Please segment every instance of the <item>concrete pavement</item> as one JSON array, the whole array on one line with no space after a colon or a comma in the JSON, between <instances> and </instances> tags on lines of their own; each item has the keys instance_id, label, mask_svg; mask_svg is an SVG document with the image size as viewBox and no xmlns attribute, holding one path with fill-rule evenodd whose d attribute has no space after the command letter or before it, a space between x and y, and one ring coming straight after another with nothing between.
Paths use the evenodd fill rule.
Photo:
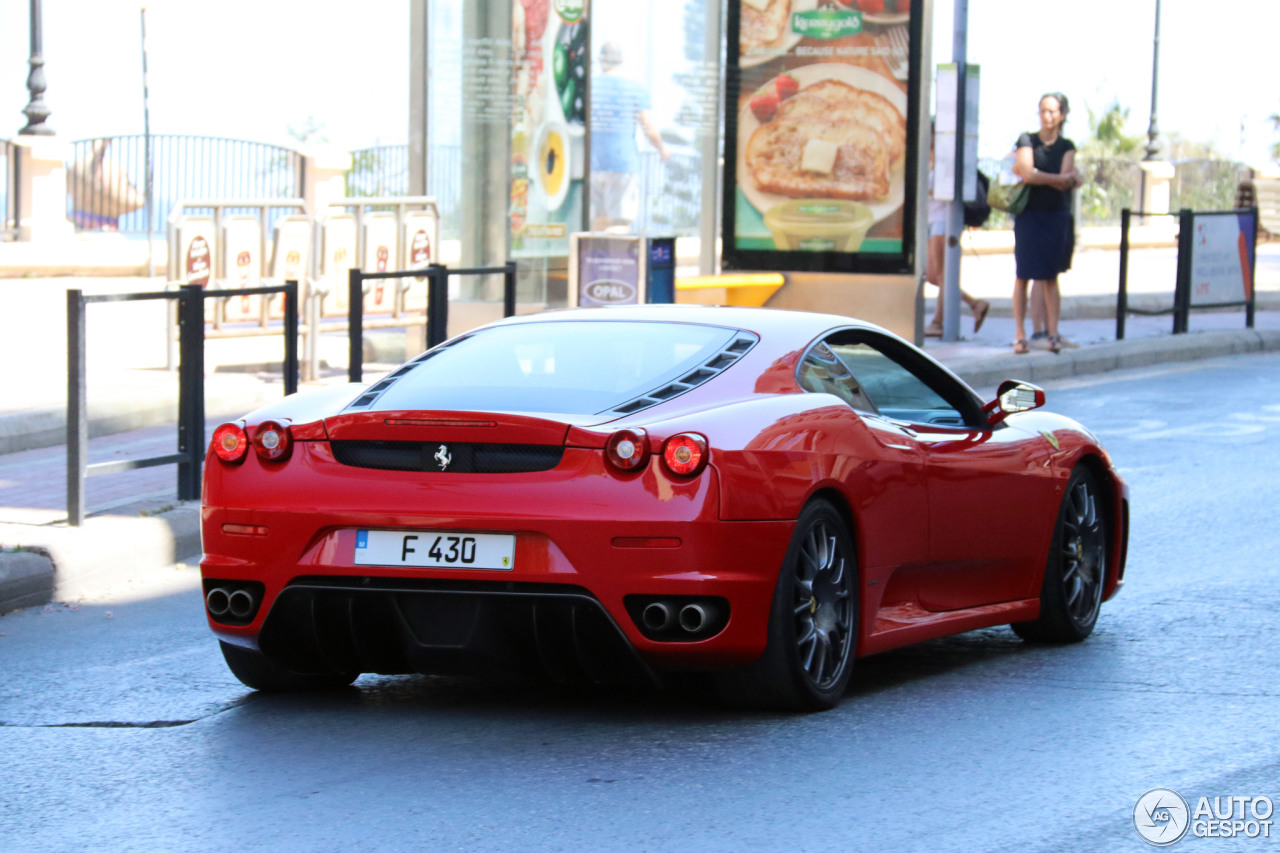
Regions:
<instances>
[{"instance_id":1,"label":"concrete pavement","mask_svg":"<svg viewBox=\"0 0 1280 853\"><path fill-rule=\"evenodd\" d=\"M80 529L66 525L65 447L58 444L65 421L65 338L49 331L63 314L66 287L87 284L78 280L18 284L0 281L0 305L26 305L26 312L0 311L0 344L0 357L23 368L22 378L5 378L8 393L0 396L0 613L53 601L75 602L135 571L159 568L200 553L198 502L177 502L175 467L164 466L86 480L87 521ZM967 292L993 302L992 312L976 335L967 311L961 322L961 341L926 340L924 348L986 396L1001 379L1015 377L1035 382L1235 354L1280 350L1280 246L1260 246L1258 280L1259 306L1254 329L1246 329L1243 310L1192 313L1189 335L1171 335L1171 316L1129 316L1125 341L1115 341L1115 253L1099 250L1078 253L1074 271L1063 277L1063 333L1080 346L1055 354L1039 350L1023 356L1012 353L1013 324L1008 312L1013 259L999 254L965 256L961 282ZM176 447L176 380L163 370L163 350L139 337L133 317L104 332L89 380L91 421L97 420L89 461L168 453ZM282 393L278 376L212 372L209 397L210 427ZM1149 249L1132 265L1131 304L1148 309L1166 307L1171 302L1173 250ZM86 283L104 293L154 289L148 280L94 279ZM100 311L121 310L117 305L102 305Z\"/></svg>"}]
</instances>

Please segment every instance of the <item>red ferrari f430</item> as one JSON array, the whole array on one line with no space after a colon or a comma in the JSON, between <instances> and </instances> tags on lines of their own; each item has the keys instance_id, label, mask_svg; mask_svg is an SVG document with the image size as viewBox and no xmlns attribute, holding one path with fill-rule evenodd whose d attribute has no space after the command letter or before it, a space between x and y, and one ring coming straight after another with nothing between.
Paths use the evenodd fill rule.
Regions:
<instances>
[{"instance_id":1,"label":"red ferrari f430","mask_svg":"<svg viewBox=\"0 0 1280 853\"><path fill-rule=\"evenodd\" d=\"M1007 623L1025 640L1063 644L1084 639L1124 579L1129 491L1095 436L1075 421L1045 411L1042 389L1008 380L990 402L917 348L883 329L840 316L746 308L641 306L547 312L483 326L425 352L369 386L333 386L285 398L215 430L207 458L203 494L203 585L208 619L231 671L249 687L267 690L343 687L362 673L468 674L537 668L559 678L601 682L701 672L734 704L803 710L833 707L844 692L859 657L946 635Z\"/></svg>"}]
</instances>

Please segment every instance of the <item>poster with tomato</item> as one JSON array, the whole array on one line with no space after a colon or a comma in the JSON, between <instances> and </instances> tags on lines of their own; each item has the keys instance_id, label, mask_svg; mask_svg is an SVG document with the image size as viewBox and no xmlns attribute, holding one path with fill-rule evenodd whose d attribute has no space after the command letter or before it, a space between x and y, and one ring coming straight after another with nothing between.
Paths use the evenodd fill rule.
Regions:
<instances>
[{"instance_id":1,"label":"poster with tomato","mask_svg":"<svg viewBox=\"0 0 1280 853\"><path fill-rule=\"evenodd\" d=\"M585 227L584 175L585 125L587 106L587 76L590 68L587 0L512 0L513 107L509 205L508 209L510 242L513 257L566 256L569 249L568 235Z\"/></svg>"},{"instance_id":2,"label":"poster with tomato","mask_svg":"<svg viewBox=\"0 0 1280 853\"><path fill-rule=\"evenodd\" d=\"M726 268L847 272L908 272L914 233L917 107L920 98L919 47L923 3L919 0L732 0L729 4L723 264Z\"/></svg>"}]
</instances>

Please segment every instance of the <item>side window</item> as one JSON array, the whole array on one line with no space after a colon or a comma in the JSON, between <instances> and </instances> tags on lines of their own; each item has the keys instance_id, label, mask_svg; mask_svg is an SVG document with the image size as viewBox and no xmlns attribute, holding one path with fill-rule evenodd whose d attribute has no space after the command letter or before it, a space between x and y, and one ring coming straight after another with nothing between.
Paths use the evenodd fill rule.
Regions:
<instances>
[{"instance_id":1,"label":"side window","mask_svg":"<svg viewBox=\"0 0 1280 853\"><path fill-rule=\"evenodd\" d=\"M846 329L831 334L809 350L796 375L800 385L807 390L833 393L848 401L854 408L903 422L953 427L977 426L984 423L980 399L922 354L898 339L867 329Z\"/></svg>"},{"instance_id":2,"label":"side window","mask_svg":"<svg viewBox=\"0 0 1280 853\"><path fill-rule=\"evenodd\" d=\"M820 342L809 350L798 369L797 380L801 387L810 392L832 394L840 398L857 410L876 413L877 409L845 362L824 342Z\"/></svg>"},{"instance_id":3,"label":"side window","mask_svg":"<svg viewBox=\"0 0 1280 853\"><path fill-rule=\"evenodd\" d=\"M959 412L917 376L879 350L863 342L842 344L834 344L830 347L859 380L865 393L869 396L879 413L891 419L919 423L930 423L961 426L964 422Z\"/></svg>"}]
</instances>

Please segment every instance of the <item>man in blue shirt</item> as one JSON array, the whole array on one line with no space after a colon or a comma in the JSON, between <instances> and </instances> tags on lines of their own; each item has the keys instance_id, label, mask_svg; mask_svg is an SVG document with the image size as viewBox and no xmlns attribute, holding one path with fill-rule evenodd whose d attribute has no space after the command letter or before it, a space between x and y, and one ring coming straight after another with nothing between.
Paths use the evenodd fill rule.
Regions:
<instances>
[{"instance_id":1,"label":"man in blue shirt","mask_svg":"<svg viewBox=\"0 0 1280 853\"><path fill-rule=\"evenodd\" d=\"M664 163L669 156L660 134L649 116L651 105L649 94L639 83L621 76L622 52L617 42L606 42L599 52L600 73L591 80L591 177L590 206L593 231L603 231L612 227L627 230L638 217L640 196L639 187L640 157L635 137L638 124Z\"/></svg>"}]
</instances>

